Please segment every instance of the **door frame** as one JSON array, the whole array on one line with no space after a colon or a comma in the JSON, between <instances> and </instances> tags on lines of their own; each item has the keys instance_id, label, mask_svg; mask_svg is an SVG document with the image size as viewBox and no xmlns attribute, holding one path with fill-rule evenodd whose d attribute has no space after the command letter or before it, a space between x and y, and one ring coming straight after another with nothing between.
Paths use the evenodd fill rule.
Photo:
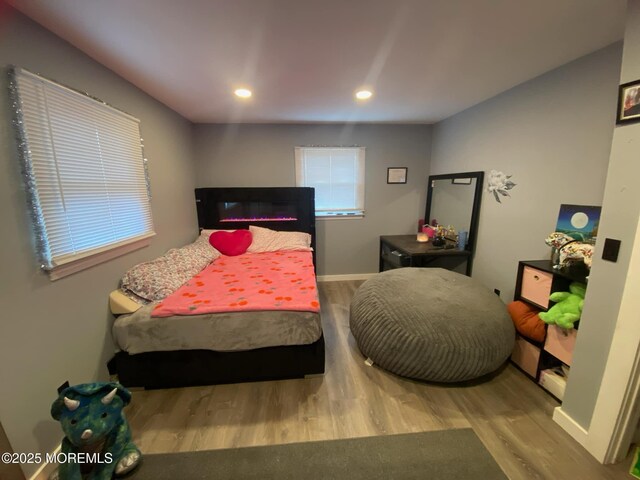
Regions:
<instances>
[{"instance_id":1,"label":"door frame","mask_svg":"<svg viewBox=\"0 0 640 480\"><path fill-rule=\"evenodd\" d=\"M640 297L637 293L640 289L640 221L637 226L623 294L610 350L588 433L584 447L603 464L619 462L625 458L638 425L640 417L640 402L638 398L640 393Z\"/></svg>"}]
</instances>

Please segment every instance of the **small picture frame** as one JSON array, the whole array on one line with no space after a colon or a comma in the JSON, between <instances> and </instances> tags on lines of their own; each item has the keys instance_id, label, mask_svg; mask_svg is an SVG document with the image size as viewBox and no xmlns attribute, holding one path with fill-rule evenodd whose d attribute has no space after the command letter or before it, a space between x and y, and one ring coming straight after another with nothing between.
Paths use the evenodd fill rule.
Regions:
<instances>
[{"instance_id":1,"label":"small picture frame","mask_svg":"<svg viewBox=\"0 0 640 480\"><path fill-rule=\"evenodd\" d=\"M640 80L634 81L620 85L619 89L617 115L616 124L620 124L640 122Z\"/></svg>"},{"instance_id":2,"label":"small picture frame","mask_svg":"<svg viewBox=\"0 0 640 480\"><path fill-rule=\"evenodd\" d=\"M389 167L387 170L387 184L407 184L407 177L408 167Z\"/></svg>"},{"instance_id":3,"label":"small picture frame","mask_svg":"<svg viewBox=\"0 0 640 480\"><path fill-rule=\"evenodd\" d=\"M470 185L471 185L472 181L472 178L468 177L463 177L465 178L453 178L451 182L453 183L451 184Z\"/></svg>"}]
</instances>

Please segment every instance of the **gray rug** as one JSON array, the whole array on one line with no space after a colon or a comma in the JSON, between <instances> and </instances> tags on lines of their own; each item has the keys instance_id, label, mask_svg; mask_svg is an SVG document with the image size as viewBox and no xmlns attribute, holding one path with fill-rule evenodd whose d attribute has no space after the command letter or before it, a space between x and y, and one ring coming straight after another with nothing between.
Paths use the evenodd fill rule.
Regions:
<instances>
[{"instance_id":1,"label":"gray rug","mask_svg":"<svg viewBox=\"0 0 640 480\"><path fill-rule=\"evenodd\" d=\"M245 479L338 480L408 479L451 480L478 479L489 480L507 478L478 438L471 429L453 430L326 441L181 453L145 455L142 464L126 479L145 480Z\"/></svg>"}]
</instances>

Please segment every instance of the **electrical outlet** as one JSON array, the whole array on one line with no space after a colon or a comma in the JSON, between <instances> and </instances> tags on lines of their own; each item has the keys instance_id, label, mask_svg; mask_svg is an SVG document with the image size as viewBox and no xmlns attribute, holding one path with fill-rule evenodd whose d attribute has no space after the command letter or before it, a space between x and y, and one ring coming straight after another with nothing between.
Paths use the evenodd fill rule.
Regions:
<instances>
[{"instance_id":1,"label":"electrical outlet","mask_svg":"<svg viewBox=\"0 0 640 480\"><path fill-rule=\"evenodd\" d=\"M494 291L495 294L500 297L501 291L499 289L495 288Z\"/></svg>"},{"instance_id":2,"label":"electrical outlet","mask_svg":"<svg viewBox=\"0 0 640 480\"><path fill-rule=\"evenodd\" d=\"M69 387L70 386L69 381L65 381L63 384L58 387L57 392L59 394L65 389Z\"/></svg>"}]
</instances>

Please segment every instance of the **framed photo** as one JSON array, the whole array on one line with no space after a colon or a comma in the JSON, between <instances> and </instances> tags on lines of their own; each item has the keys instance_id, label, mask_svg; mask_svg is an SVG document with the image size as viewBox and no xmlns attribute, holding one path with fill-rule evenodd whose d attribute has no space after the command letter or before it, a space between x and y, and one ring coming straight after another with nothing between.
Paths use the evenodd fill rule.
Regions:
<instances>
[{"instance_id":1,"label":"framed photo","mask_svg":"<svg viewBox=\"0 0 640 480\"><path fill-rule=\"evenodd\" d=\"M616 124L633 123L640 122L640 80L634 81L620 85L619 90L617 114Z\"/></svg>"},{"instance_id":2,"label":"framed photo","mask_svg":"<svg viewBox=\"0 0 640 480\"><path fill-rule=\"evenodd\" d=\"M472 181L472 178L468 177L466 178L453 178L451 182L452 184L471 185Z\"/></svg>"},{"instance_id":3,"label":"framed photo","mask_svg":"<svg viewBox=\"0 0 640 480\"><path fill-rule=\"evenodd\" d=\"M407 184L407 177L408 167L391 167L387 169L387 184Z\"/></svg>"}]
</instances>

